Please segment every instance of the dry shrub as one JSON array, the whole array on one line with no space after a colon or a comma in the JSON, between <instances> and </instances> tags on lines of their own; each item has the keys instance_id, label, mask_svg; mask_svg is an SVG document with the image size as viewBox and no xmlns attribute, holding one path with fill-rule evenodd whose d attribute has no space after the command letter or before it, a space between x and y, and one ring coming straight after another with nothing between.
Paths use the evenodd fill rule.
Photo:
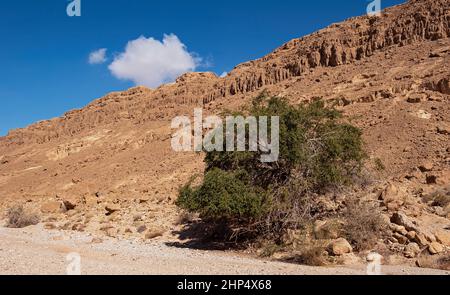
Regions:
<instances>
[{"instance_id":1,"label":"dry shrub","mask_svg":"<svg viewBox=\"0 0 450 295\"><path fill-rule=\"evenodd\" d=\"M7 222L6 226L10 228L23 228L29 226L38 224L40 221L39 217L35 214L31 213L25 211L24 207L20 205L17 205L12 207L8 210L6 214Z\"/></svg>"},{"instance_id":2,"label":"dry shrub","mask_svg":"<svg viewBox=\"0 0 450 295\"><path fill-rule=\"evenodd\" d=\"M311 266L323 266L327 264L326 255L324 254L326 251L325 247L321 246L311 246L306 248L302 251L300 253L297 257L296 261L301 264Z\"/></svg>"},{"instance_id":3,"label":"dry shrub","mask_svg":"<svg viewBox=\"0 0 450 295\"><path fill-rule=\"evenodd\" d=\"M439 206L444 208L448 205L450 204L450 195L447 195L439 194L435 196L433 200L433 206Z\"/></svg>"},{"instance_id":4,"label":"dry shrub","mask_svg":"<svg viewBox=\"0 0 450 295\"><path fill-rule=\"evenodd\" d=\"M315 241L310 241L310 243L298 246L296 250L296 254L292 257L286 260L287 261L303 265L314 266L323 266L327 265L329 261L327 259L328 257L326 249L326 243Z\"/></svg>"},{"instance_id":5,"label":"dry shrub","mask_svg":"<svg viewBox=\"0 0 450 295\"><path fill-rule=\"evenodd\" d=\"M430 202L432 206L439 206L444 208L448 205L450 204L450 187L446 187L448 188L440 188L429 194L424 196L423 198L425 202Z\"/></svg>"},{"instance_id":6,"label":"dry shrub","mask_svg":"<svg viewBox=\"0 0 450 295\"><path fill-rule=\"evenodd\" d=\"M356 251L372 250L376 245L379 239L383 237L387 230L387 225L382 216L382 213L378 207L370 202L357 200L358 199L352 199L346 204L347 208L344 214L344 233L346 237L353 245Z\"/></svg>"}]
</instances>

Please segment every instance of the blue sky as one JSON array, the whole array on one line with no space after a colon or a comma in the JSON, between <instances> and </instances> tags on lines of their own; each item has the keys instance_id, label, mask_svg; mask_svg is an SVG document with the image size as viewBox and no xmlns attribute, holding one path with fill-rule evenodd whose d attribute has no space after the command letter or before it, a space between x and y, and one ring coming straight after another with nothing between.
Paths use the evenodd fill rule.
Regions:
<instances>
[{"instance_id":1,"label":"blue sky","mask_svg":"<svg viewBox=\"0 0 450 295\"><path fill-rule=\"evenodd\" d=\"M0 24L0 136L15 128L24 127L34 122L59 116L71 109L79 108L111 91L123 90L135 85L134 81L118 79L109 69L109 65L124 51L128 42L143 36L161 41L165 34L174 34L186 47L186 51L201 62L197 61L195 69L199 71L212 71L218 74L229 71L237 64L261 57L291 39L311 33L332 23L365 13L368 0L322 0L310 1L288 0L271 1L261 0L194 1L124 0L82 0L81 17L67 17L66 10L69 0L29 0L13 1L2 1ZM88 59L91 52L101 48L107 48L106 63L90 64ZM383 7L399 4L403 0L382 0Z\"/></svg>"}]
</instances>

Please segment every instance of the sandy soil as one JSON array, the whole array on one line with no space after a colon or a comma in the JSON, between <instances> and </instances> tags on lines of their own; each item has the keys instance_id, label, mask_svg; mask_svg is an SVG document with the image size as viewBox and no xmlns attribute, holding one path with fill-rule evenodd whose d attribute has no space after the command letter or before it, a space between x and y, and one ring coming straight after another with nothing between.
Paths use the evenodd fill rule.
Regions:
<instances>
[{"instance_id":1,"label":"sandy soil","mask_svg":"<svg viewBox=\"0 0 450 295\"><path fill-rule=\"evenodd\" d=\"M69 263L66 259L69 253L79 253L81 260L81 274L97 275L102 274L135 274L208 275L214 274L244 275L248 274L259 275L273 274L280 275L286 274L290 275L365 274L365 266L327 268L323 267L312 267L255 259L228 252L204 251L172 247L168 246L161 241L146 243L139 241L130 241L109 239L99 243L92 243L93 237L83 233L54 231L45 230L40 226L23 229L12 229L0 228L0 274L47 274L62 275L66 274ZM399 275L408 274L416 275L421 274L450 274L450 272L415 268L403 266L383 266L383 273Z\"/></svg>"}]
</instances>

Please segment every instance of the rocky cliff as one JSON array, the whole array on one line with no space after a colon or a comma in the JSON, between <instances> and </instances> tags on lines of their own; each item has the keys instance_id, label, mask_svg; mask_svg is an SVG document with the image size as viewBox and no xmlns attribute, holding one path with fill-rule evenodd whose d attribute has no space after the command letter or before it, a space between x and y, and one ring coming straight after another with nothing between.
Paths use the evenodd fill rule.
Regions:
<instances>
[{"instance_id":1,"label":"rocky cliff","mask_svg":"<svg viewBox=\"0 0 450 295\"><path fill-rule=\"evenodd\" d=\"M297 77L301 78L318 68L337 67L342 65L359 63L378 52L391 48L400 47L428 40L432 41L448 38L450 34L450 2L445 0L417 0L385 10L380 17L370 17L366 16L353 18L341 23L332 25L311 35L290 41L265 57L239 65L224 78L220 78L211 73L188 73L179 78L175 83L162 86L154 90L138 87L119 93L112 93L92 103L83 109L70 112L57 119L38 123L25 129L12 131L7 137L0 140L2 144L44 143L56 137L74 136L83 130L95 128L99 126L124 120L130 120L137 124L150 120L173 115L172 109L180 105L192 105L207 104L216 100L257 91L267 86L276 84ZM443 79L427 86L442 88L444 92L448 90L448 80Z\"/></svg>"}]
</instances>

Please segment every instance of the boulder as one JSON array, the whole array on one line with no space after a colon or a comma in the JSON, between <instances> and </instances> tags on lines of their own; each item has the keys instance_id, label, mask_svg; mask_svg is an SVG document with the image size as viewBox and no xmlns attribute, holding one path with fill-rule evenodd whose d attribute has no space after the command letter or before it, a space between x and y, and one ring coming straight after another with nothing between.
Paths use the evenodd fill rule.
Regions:
<instances>
[{"instance_id":1,"label":"boulder","mask_svg":"<svg viewBox=\"0 0 450 295\"><path fill-rule=\"evenodd\" d=\"M446 230L440 230L435 233L435 236L438 242L445 246L450 247L450 231Z\"/></svg>"},{"instance_id":2,"label":"boulder","mask_svg":"<svg viewBox=\"0 0 450 295\"><path fill-rule=\"evenodd\" d=\"M63 213L67 211L67 210L63 202L57 201L50 201L41 205L41 212L45 214L59 213Z\"/></svg>"},{"instance_id":3,"label":"boulder","mask_svg":"<svg viewBox=\"0 0 450 295\"><path fill-rule=\"evenodd\" d=\"M429 245L428 250L430 254L435 255L443 252L444 251L444 247L440 244L436 242L434 242Z\"/></svg>"},{"instance_id":4,"label":"boulder","mask_svg":"<svg viewBox=\"0 0 450 295\"><path fill-rule=\"evenodd\" d=\"M398 233L404 236L406 236L408 232L404 226L391 223L390 226L391 230L396 233Z\"/></svg>"},{"instance_id":5,"label":"boulder","mask_svg":"<svg viewBox=\"0 0 450 295\"><path fill-rule=\"evenodd\" d=\"M406 197L404 193L401 191L399 189L395 184L391 183L389 183L385 190L381 193L380 198L388 209L390 211L397 211L405 202Z\"/></svg>"},{"instance_id":6,"label":"boulder","mask_svg":"<svg viewBox=\"0 0 450 295\"><path fill-rule=\"evenodd\" d=\"M404 236L399 233L394 233L393 237L397 240L399 244L406 245L408 243L408 239Z\"/></svg>"},{"instance_id":7,"label":"boulder","mask_svg":"<svg viewBox=\"0 0 450 295\"><path fill-rule=\"evenodd\" d=\"M413 258L417 257L417 255L422 251L417 243L410 243L405 247L404 252L404 256L408 258Z\"/></svg>"},{"instance_id":8,"label":"boulder","mask_svg":"<svg viewBox=\"0 0 450 295\"><path fill-rule=\"evenodd\" d=\"M415 231L412 231L408 232L406 236L410 241L414 241L416 237L416 233Z\"/></svg>"},{"instance_id":9,"label":"boulder","mask_svg":"<svg viewBox=\"0 0 450 295\"><path fill-rule=\"evenodd\" d=\"M391 218L391 222L398 225L404 226L406 230L410 231L414 231L418 232L417 226L414 223L409 217L405 214L401 212L395 212Z\"/></svg>"},{"instance_id":10,"label":"boulder","mask_svg":"<svg viewBox=\"0 0 450 295\"><path fill-rule=\"evenodd\" d=\"M341 256L345 254L352 253L353 251L353 249L349 242L345 239L344 238L340 238L330 243L329 248L328 246L329 251L332 255L339 256Z\"/></svg>"},{"instance_id":11,"label":"boulder","mask_svg":"<svg viewBox=\"0 0 450 295\"><path fill-rule=\"evenodd\" d=\"M424 247L429 245L430 244L429 242L424 235L425 234L419 233L418 233L415 238L415 242L417 242L420 246Z\"/></svg>"}]
</instances>

